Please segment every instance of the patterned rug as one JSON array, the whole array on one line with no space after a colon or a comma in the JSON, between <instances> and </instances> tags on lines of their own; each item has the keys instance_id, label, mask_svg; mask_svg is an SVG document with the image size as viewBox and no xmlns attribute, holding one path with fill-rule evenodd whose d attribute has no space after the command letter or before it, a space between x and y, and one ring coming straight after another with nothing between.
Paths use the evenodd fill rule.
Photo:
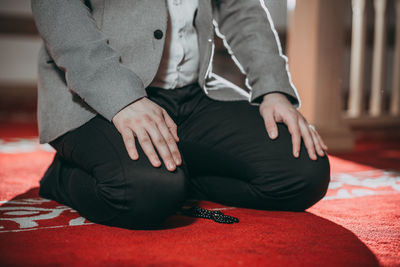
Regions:
<instances>
[{"instance_id":1,"label":"patterned rug","mask_svg":"<svg viewBox=\"0 0 400 267\"><path fill-rule=\"evenodd\" d=\"M95 266L269 266L400 266L400 145L378 146L370 150L369 156L374 158L371 164L365 164L369 159L364 150L360 155L330 156L332 179L326 197L304 213L263 211L230 207L204 201L199 203L203 207L218 210L239 218L241 223L231 225L219 224L209 220L191 218L183 216L172 216L161 230L135 231L93 224L68 207L38 197L38 182L52 159L54 152L50 145L38 145L34 124L3 125L0 134L0 238L0 265L25 266L37 265L44 266Z\"/></svg>"}]
</instances>

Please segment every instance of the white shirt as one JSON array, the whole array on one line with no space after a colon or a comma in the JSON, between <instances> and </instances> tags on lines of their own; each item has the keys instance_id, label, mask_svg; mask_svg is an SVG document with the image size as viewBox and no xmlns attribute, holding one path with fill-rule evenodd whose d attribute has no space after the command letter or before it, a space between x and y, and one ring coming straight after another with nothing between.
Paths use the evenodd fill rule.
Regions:
<instances>
[{"instance_id":1,"label":"white shirt","mask_svg":"<svg viewBox=\"0 0 400 267\"><path fill-rule=\"evenodd\" d=\"M169 15L165 43L162 58L157 72L150 86L159 87L166 89L172 89L190 84L196 82L198 78L199 58L199 50L198 45L197 32L193 24L194 16L196 10L198 6L198 0L167 0L168 6L168 11Z\"/></svg>"}]
</instances>

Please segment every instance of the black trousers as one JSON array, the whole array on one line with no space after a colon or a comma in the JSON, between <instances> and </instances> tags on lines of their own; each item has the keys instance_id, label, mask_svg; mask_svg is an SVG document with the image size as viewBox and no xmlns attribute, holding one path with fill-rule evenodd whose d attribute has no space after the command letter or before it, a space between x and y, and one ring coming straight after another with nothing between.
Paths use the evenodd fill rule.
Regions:
<instances>
[{"instance_id":1,"label":"black trousers","mask_svg":"<svg viewBox=\"0 0 400 267\"><path fill-rule=\"evenodd\" d=\"M40 196L58 201L75 209L84 217L93 222L125 228L138 228L159 225L169 216L175 213L188 198L209 200L232 206L269 210L303 211L317 202L325 195L330 179L330 166L327 156L320 157L315 161L311 160L302 141L299 159L292 155L291 137L285 124L278 123L279 137L272 141L268 136L258 106L252 106L247 101L225 102L213 100L206 96L197 83L172 90L150 87L146 89L150 99L166 109L178 126L179 148L184 162L173 172L169 172L163 164L158 169L152 166L137 141L136 146L140 157L136 161L129 158L121 136L114 125L99 115L80 127L65 134L50 143L57 151L54 160L41 180Z\"/></svg>"}]
</instances>

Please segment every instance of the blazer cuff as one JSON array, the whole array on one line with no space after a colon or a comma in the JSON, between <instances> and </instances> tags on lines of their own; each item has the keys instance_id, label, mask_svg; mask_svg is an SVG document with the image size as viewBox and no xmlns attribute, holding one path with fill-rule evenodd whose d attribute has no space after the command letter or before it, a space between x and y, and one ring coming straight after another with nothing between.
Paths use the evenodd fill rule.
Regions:
<instances>
[{"instance_id":1,"label":"blazer cuff","mask_svg":"<svg viewBox=\"0 0 400 267\"><path fill-rule=\"evenodd\" d=\"M253 104L261 104L264 95L269 93L276 92L283 93L293 105L294 107L299 108L301 104L299 97L297 94L296 88L292 85L290 81L286 71L281 71L280 73L276 73L276 75L271 74L267 75L256 75L252 77L258 77L260 78L253 79L254 83L249 85L251 85L251 93L250 97L249 102Z\"/></svg>"},{"instance_id":2,"label":"blazer cuff","mask_svg":"<svg viewBox=\"0 0 400 267\"><path fill-rule=\"evenodd\" d=\"M135 101L147 95L142 80L134 73L129 69L122 65L99 69L88 77L84 77L83 79L73 79L80 82L76 84L73 82L69 83L71 91L74 91L74 88L84 88L87 90L77 90L82 93L79 94L82 99L98 113L111 122L114 116L121 110Z\"/></svg>"}]
</instances>

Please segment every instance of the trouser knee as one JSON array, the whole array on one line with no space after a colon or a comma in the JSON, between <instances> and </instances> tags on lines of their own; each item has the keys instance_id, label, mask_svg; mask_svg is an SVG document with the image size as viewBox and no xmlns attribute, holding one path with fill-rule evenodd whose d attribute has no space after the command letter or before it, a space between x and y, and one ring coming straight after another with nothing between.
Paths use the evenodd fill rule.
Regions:
<instances>
[{"instance_id":1,"label":"trouser knee","mask_svg":"<svg viewBox=\"0 0 400 267\"><path fill-rule=\"evenodd\" d=\"M132 229L151 228L161 225L169 216L174 214L183 204L187 194L187 181L182 169L178 168L172 173L167 171L160 174L159 169L155 169L152 173L144 175L140 177L135 176L130 179L128 177L125 194L126 201L124 210L118 213L108 224L115 226Z\"/></svg>"},{"instance_id":2,"label":"trouser knee","mask_svg":"<svg viewBox=\"0 0 400 267\"><path fill-rule=\"evenodd\" d=\"M275 177L267 176L257 184L252 186L253 191L261 200L254 207L270 210L299 211L303 211L315 204L324 197L327 191L330 180L330 168L328 156L320 157L315 161L309 159L304 157L296 160L301 160L301 164L288 164L285 171Z\"/></svg>"},{"instance_id":3,"label":"trouser knee","mask_svg":"<svg viewBox=\"0 0 400 267\"><path fill-rule=\"evenodd\" d=\"M330 166L328 156L318 157L317 161L312 161L310 160L305 163L299 175L303 185L302 189L296 197L296 201L293 205L293 211L303 211L315 204L322 199L325 195L327 191L330 180Z\"/></svg>"}]
</instances>

